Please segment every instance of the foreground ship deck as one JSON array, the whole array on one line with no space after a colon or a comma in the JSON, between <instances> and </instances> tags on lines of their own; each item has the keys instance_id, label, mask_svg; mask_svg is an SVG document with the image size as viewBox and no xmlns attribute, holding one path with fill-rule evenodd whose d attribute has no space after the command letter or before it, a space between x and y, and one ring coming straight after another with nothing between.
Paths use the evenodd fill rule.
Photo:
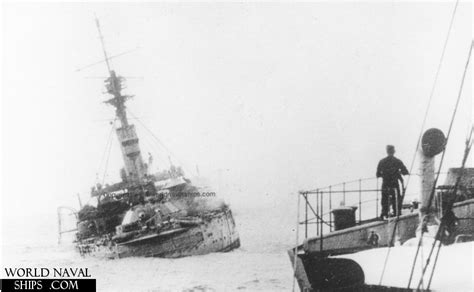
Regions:
<instances>
[{"instance_id":1,"label":"foreground ship deck","mask_svg":"<svg viewBox=\"0 0 474 292\"><path fill-rule=\"evenodd\" d=\"M420 223L420 215L416 212L399 216L398 222L396 227L395 219L382 221L379 220L345 229L332 232L325 235L305 239L303 245L303 250L307 253L322 253L326 255L334 255L350 253L377 247L383 247L391 245L390 238L395 227L397 228L397 242L403 243L416 236L416 230ZM459 220L454 237L459 236L458 240L474 239L468 235L474 234L474 225L470 221L474 216L474 199L464 201L460 202L454 204L453 209L455 216L464 220Z\"/></svg>"},{"instance_id":2,"label":"foreground ship deck","mask_svg":"<svg viewBox=\"0 0 474 292\"><path fill-rule=\"evenodd\" d=\"M365 282L366 276L361 266L355 261L343 256L367 250L406 244L413 246L420 245L419 235L421 223L419 218L428 218L421 215L418 208L425 200L421 198L422 203L415 202L404 205L404 213L398 217L392 217L385 220L377 218L380 189L364 188L364 181L374 185L373 178L351 182L357 186L352 190L350 182L311 191L303 191L299 195L304 201L304 220L298 223L304 225L304 239L302 244L288 251L289 256L294 269L296 279L301 291L420 291L420 288L393 287L378 285L369 285ZM462 168L450 168L443 186L437 186L433 203L434 217L441 218L443 234L438 233L434 238L440 239L433 242L445 245L451 245L474 240L474 168ZM351 194L356 198L352 207L333 207L332 203L338 195L344 202ZM368 212L375 212L375 217L369 218L363 214L364 203L373 203ZM448 218L454 219L451 223L446 223ZM367 201L367 195L371 195L371 199ZM325 212L324 206L331 211ZM311 236L311 231L316 234ZM412 259L406 259L411 263Z\"/></svg>"},{"instance_id":3,"label":"foreground ship deck","mask_svg":"<svg viewBox=\"0 0 474 292\"><path fill-rule=\"evenodd\" d=\"M359 265L350 259L334 258L333 256L349 254L376 248L392 246L390 239L395 227L398 231L397 236L398 246L416 237L416 231L421 221L418 212L401 215L397 225L394 219L385 221L375 221L305 239L302 245L297 246L295 258L295 249L290 249L288 253L292 264L295 268L295 275L301 291L339 291L420 291L413 289L372 285L367 285L363 282L365 277ZM456 217L460 219L452 236L455 243L474 240L474 225L472 221L474 217L474 198L454 204L453 210Z\"/></svg>"},{"instance_id":4,"label":"foreground ship deck","mask_svg":"<svg viewBox=\"0 0 474 292\"><path fill-rule=\"evenodd\" d=\"M442 246L460 247L462 242L474 242L474 168L467 168L466 164L473 144L474 127L471 126L465 142L465 147L459 168L450 168L443 186L438 185L448 142L456 115L474 43L471 41L469 51L456 102L446 136L441 130L434 128L424 131L427 111L422 125L410 171L391 166L387 179L389 183L402 181L401 196L397 195L398 186L390 192L391 183L386 190L384 201L392 200L395 217L384 222L386 204L384 208L384 212L378 222L378 202L379 184L376 178L376 189L362 188L363 179L357 180L358 188L348 190L345 183L338 185L340 189L336 191L333 186L299 193L298 199L297 245L289 251L296 279L301 291L411 291L411 286L416 287L416 291L429 291ZM411 244L416 241L416 252L407 259L411 265L411 270L406 280L400 287L390 287L382 285L391 249L395 245ZM380 247L388 247L384 263L380 268L380 278L375 286L367 285L363 268L353 260L333 256L350 254ZM420 189L417 202L413 202L409 208L416 213L402 215L399 204L404 203L407 188L401 176L413 171L416 153L419 157L420 181ZM375 205L375 218L362 218L362 194L375 193ZM333 209L331 196L336 193L342 194L342 206ZM354 206L346 207L346 194L359 194ZM301 223L299 216L299 203L302 196L305 201L305 219ZM298 234L300 223L305 225L305 237L303 244L299 245ZM428 255L423 255L424 237L431 241ZM421 273L414 279L415 263L421 262ZM460 279L468 284L467 290L472 291L472 274L468 279ZM316 236L308 236L309 225L316 226ZM452 259L448 266L453 267L462 259ZM435 156L442 153L441 158L436 168ZM324 213L324 207L329 204L329 212ZM308 219L309 209L315 217ZM393 156L394 152L392 147L391 153L387 150L388 156ZM356 209L358 209L358 227L356 220ZM471 264L469 258L466 264Z\"/></svg>"}]
</instances>

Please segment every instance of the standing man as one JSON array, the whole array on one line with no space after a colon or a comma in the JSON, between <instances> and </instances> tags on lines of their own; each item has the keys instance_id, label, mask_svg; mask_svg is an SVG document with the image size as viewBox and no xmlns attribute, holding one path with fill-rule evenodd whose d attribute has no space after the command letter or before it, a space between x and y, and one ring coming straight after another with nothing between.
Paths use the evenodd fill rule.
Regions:
<instances>
[{"instance_id":1,"label":"standing man","mask_svg":"<svg viewBox=\"0 0 474 292\"><path fill-rule=\"evenodd\" d=\"M402 175L408 175L409 173L403 162L394 156L395 152L395 149L393 145L387 145L386 148L387 156L378 163L376 177L382 177L383 181L382 186L382 198L381 203L382 207L381 220L388 216L390 201L395 215L401 215L402 199L399 185L399 181L403 183L403 179Z\"/></svg>"}]
</instances>

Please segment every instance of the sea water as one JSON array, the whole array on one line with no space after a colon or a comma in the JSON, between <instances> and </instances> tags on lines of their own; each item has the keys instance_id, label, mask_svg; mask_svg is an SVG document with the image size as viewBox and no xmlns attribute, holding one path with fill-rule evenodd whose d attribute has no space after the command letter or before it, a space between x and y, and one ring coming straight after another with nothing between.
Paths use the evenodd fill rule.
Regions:
<instances>
[{"instance_id":1,"label":"sea water","mask_svg":"<svg viewBox=\"0 0 474 292\"><path fill-rule=\"evenodd\" d=\"M20 218L8 218L3 224L1 253L2 257L1 268L8 267L87 268L92 277L97 279L97 291L290 291L292 286L292 268L286 251L294 245L294 218L283 216L281 212L274 214L270 211L263 212L258 208L232 208L241 241L241 248L225 253L218 253L174 259L152 258L127 258L116 260L107 260L80 256L75 250L70 237L64 237L61 244L58 244L57 227L57 219L54 214L45 214L41 216L24 216ZM5 277L3 269L0 273L1 277Z\"/></svg>"}]
</instances>

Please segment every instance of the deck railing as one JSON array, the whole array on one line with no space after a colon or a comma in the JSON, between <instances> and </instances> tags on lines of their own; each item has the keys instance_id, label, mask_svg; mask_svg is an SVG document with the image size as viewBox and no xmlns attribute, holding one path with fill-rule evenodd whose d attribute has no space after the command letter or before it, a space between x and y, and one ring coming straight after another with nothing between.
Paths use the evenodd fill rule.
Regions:
<instances>
[{"instance_id":1,"label":"deck railing","mask_svg":"<svg viewBox=\"0 0 474 292\"><path fill-rule=\"evenodd\" d=\"M58 228L58 244L61 243L61 239L63 234L77 231L77 228L67 229L68 230L63 230L63 216L74 216L75 218L75 222L79 221L78 220L78 213L74 208L63 206L61 206L57 208Z\"/></svg>"},{"instance_id":2,"label":"deck railing","mask_svg":"<svg viewBox=\"0 0 474 292\"><path fill-rule=\"evenodd\" d=\"M299 226L304 225L304 238L315 236L323 236L323 234L334 231L334 223L332 210L341 206L352 207L356 207L355 213L356 224L362 224L380 216L381 196L381 179L374 177L362 178L331 185L325 187L309 190L299 192L304 206L304 219L299 222ZM411 180L419 178L419 174L413 174L409 176ZM410 197L414 194L408 194L404 197ZM400 184L400 191L404 187Z\"/></svg>"},{"instance_id":3,"label":"deck railing","mask_svg":"<svg viewBox=\"0 0 474 292\"><path fill-rule=\"evenodd\" d=\"M313 229L316 235L319 236L323 234L325 230L331 232L334 228L332 210L337 207L342 206L352 206L357 207L356 213L357 223L359 223L366 219L363 215L362 209L364 204L371 202L375 202L375 213L373 217L377 217L378 211L378 204L380 196L379 181L377 178L364 178L362 179L354 180L306 191L300 191L299 194L303 197L304 211L304 221L299 222L304 226L305 239L310 233L310 225L317 225ZM368 198L367 194L372 194L371 198Z\"/></svg>"}]
</instances>

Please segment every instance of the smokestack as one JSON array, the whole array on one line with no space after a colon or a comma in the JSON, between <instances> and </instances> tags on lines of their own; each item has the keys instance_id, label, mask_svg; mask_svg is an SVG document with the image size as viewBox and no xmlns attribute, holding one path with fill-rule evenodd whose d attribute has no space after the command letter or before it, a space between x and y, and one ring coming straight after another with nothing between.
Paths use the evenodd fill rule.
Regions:
<instances>
[{"instance_id":1,"label":"smokestack","mask_svg":"<svg viewBox=\"0 0 474 292\"><path fill-rule=\"evenodd\" d=\"M423 135L421 143L420 156L421 188L420 203L421 201L420 216L420 228L425 228L429 230L428 226L438 225L435 215L437 214L434 205L434 200L430 199L433 189L435 181L435 156L443 151L446 143L446 139L442 131L435 128L433 128L426 131Z\"/></svg>"}]
</instances>

